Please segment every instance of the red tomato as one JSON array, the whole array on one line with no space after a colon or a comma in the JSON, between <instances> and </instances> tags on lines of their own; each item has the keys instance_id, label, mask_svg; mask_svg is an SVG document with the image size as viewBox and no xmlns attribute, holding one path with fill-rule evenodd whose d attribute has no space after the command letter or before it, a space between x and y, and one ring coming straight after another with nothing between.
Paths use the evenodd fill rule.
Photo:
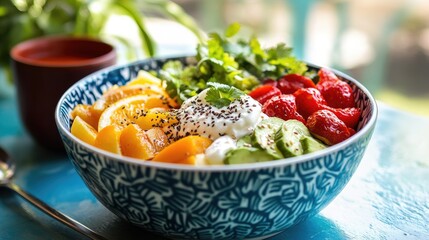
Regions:
<instances>
[{"instance_id":1,"label":"red tomato","mask_svg":"<svg viewBox=\"0 0 429 240\"><path fill-rule=\"evenodd\" d=\"M282 94L280 90L277 88L273 86L269 85L264 85L260 86L251 91L249 94L252 98L256 100L262 104L264 104L266 101L275 96L278 96Z\"/></svg>"},{"instance_id":2,"label":"red tomato","mask_svg":"<svg viewBox=\"0 0 429 240\"><path fill-rule=\"evenodd\" d=\"M335 114L328 110L318 110L308 117L306 126L307 126L309 130L314 136L328 145L332 145L341 142L345 140L351 136L351 134L348 128L343 121L340 120Z\"/></svg>"},{"instance_id":3,"label":"red tomato","mask_svg":"<svg viewBox=\"0 0 429 240\"><path fill-rule=\"evenodd\" d=\"M348 128L349 131L351 136L353 136L356 132L356 130L352 128Z\"/></svg>"},{"instance_id":4,"label":"red tomato","mask_svg":"<svg viewBox=\"0 0 429 240\"><path fill-rule=\"evenodd\" d=\"M304 123L305 125L305 121L304 119L297 111L295 100L295 97L291 94L284 95L284 94L279 96L275 96L270 99L263 104L262 111L267 115L271 117L276 117L280 118L284 120L295 119L300 121Z\"/></svg>"},{"instance_id":5,"label":"red tomato","mask_svg":"<svg viewBox=\"0 0 429 240\"><path fill-rule=\"evenodd\" d=\"M335 108L350 108L355 107L355 101L351 87L345 82L337 78L334 73L326 69L321 69L318 73L319 77L319 81L316 86L318 90L319 90L326 101L328 106Z\"/></svg>"},{"instance_id":6,"label":"red tomato","mask_svg":"<svg viewBox=\"0 0 429 240\"><path fill-rule=\"evenodd\" d=\"M278 83L277 81L270 78L267 79L266 79L263 81L263 85L270 85L276 87L277 87Z\"/></svg>"},{"instance_id":7,"label":"red tomato","mask_svg":"<svg viewBox=\"0 0 429 240\"><path fill-rule=\"evenodd\" d=\"M322 94L326 101L328 106L335 108L350 108L355 107L355 102L352 89L346 82L340 81L335 82L326 82L317 84L317 88Z\"/></svg>"},{"instance_id":8,"label":"red tomato","mask_svg":"<svg viewBox=\"0 0 429 240\"><path fill-rule=\"evenodd\" d=\"M324 68L321 68L318 73L319 79L319 83L322 82L333 82L340 81L340 80L333 72L328 69Z\"/></svg>"},{"instance_id":9,"label":"red tomato","mask_svg":"<svg viewBox=\"0 0 429 240\"><path fill-rule=\"evenodd\" d=\"M307 77L296 74L287 74L278 80L277 86L283 94L291 94L295 92L297 90L303 88L315 87L315 85L313 81Z\"/></svg>"},{"instance_id":10,"label":"red tomato","mask_svg":"<svg viewBox=\"0 0 429 240\"><path fill-rule=\"evenodd\" d=\"M361 113L360 109L356 108L333 108L326 106L323 109L329 110L334 113L337 117L345 123L347 127L351 128L355 128L356 127L360 117Z\"/></svg>"},{"instance_id":11,"label":"red tomato","mask_svg":"<svg viewBox=\"0 0 429 240\"><path fill-rule=\"evenodd\" d=\"M323 109L326 104L326 102L319 91L315 88L301 88L294 93L298 113L300 114L306 119L314 112L318 110Z\"/></svg>"},{"instance_id":12,"label":"red tomato","mask_svg":"<svg viewBox=\"0 0 429 240\"><path fill-rule=\"evenodd\" d=\"M361 113L358 108L333 108L327 105L326 101L318 90L314 88L305 88L297 90L294 94L298 113L302 115L306 119L313 113L317 111L322 109L329 110L332 112L350 128L355 128L359 120Z\"/></svg>"}]
</instances>

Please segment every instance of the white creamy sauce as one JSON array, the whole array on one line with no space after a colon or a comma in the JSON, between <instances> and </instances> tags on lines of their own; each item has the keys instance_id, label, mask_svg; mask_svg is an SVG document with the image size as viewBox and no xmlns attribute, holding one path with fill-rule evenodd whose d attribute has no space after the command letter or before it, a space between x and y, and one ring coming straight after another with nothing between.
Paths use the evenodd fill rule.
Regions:
<instances>
[{"instance_id":1,"label":"white creamy sauce","mask_svg":"<svg viewBox=\"0 0 429 240\"><path fill-rule=\"evenodd\" d=\"M203 166L207 165L206 158L205 159L205 154L203 153L201 154L197 154L195 157L195 164L193 165L198 166Z\"/></svg>"},{"instance_id":2,"label":"white creamy sauce","mask_svg":"<svg viewBox=\"0 0 429 240\"><path fill-rule=\"evenodd\" d=\"M231 150L235 149L236 147L236 141L232 138L231 137L226 135L218 138L206 149L205 153L206 163L210 165L223 165L227 153Z\"/></svg>"},{"instance_id":3,"label":"white creamy sauce","mask_svg":"<svg viewBox=\"0 0 429 240\"><path fill-rule=\"evenodd\" d=\"M226 135L236 139L249 134L253 132L256 126L266 115L262 113L262 109L260 103L247 95L243 95L240 99L233 101L230 105L220 108L213 106L205 100L208 88L199 94L185 101L176 113L178 119L178 123L167 127L165 131L170 138L177 139L190 135L200 135L215 140L220 137Z\"/></svg>"}]
</instances>

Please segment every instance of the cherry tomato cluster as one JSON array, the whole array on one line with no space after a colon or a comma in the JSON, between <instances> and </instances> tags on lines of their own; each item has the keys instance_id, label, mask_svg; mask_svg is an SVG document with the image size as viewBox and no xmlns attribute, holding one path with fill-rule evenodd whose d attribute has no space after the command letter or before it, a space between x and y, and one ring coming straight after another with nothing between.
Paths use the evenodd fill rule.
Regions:
<instances>
[{"instance_id":1,"label":"cherry tomato cluster","mask_svg":"<svg viewBox=\"0 0 429 240\"><path fill-rule=\"evenodd\" d=\"M312 134L314 136L328 145L332 145L343 141L353 135L361 114L360 110L356 106L355 101L351 87L345 82L341 80L330 70L323 68L318 71L319 80L316 85L310 78L296 74L289 74L284 76L277 80L269 79L248 94L263 105L262 111L270 117L278 117L285 120L294 119L298 120L304 123Z\"/></svg>"}]
</instances>

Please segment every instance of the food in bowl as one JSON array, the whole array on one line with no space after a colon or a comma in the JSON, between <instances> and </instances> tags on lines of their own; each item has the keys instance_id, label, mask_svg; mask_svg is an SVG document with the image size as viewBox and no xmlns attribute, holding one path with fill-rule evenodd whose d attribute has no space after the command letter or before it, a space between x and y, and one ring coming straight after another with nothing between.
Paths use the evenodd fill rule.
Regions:
<instances>
[{"instance_id":1,"label":"food in bowl","mask_svg":"<svg viewBox=\"0 0 429 240\"><path fill-rule=\"evenodd\" d=\"M140 69L138 76L123 86L116 85L110 88L92 105L78 105L72 112L73 123L71 129L72 134L89 144L114 153L143 160L198 165L238 164L283 159L313 152L343 141L355 133L361 112L356 106L351 87L326 68L321 69L310 78L311 72L307 71L306 65L287 55L287 59L300 67L295 70L287 65L279 67L272 63L275 59L268 60L269 50L257 49L268 56L265 65L279 68L274 75L272 72L252 76L244 63L233 64L230 57L227 68L226 58L231 55L222 48L219 42L209 39L208 56L203 57L204 51L200 50L195 64L184 66L178 61L165 62L162 71L153 74ZM254 38L251 43L257 44ZM276 47L279 52L282 47Z\"/></svg>"},{"instance_id":2,"label":"food in bowl","mask_svg":"<svg viewBox=\"0 0 429 240\"><path fill-rule=\"evenodd\" d=\"M85 183L98 200L112 212L126 221L162 236L175 239L238 239L265 238L277 234L294 225L316 214L332 201L346 185L356 170L371 138L377 118L377 107L373 97L358 81L338 71L333 71L340 80L345 82L351 87L356 106L360 111L360 117L356 126L356 132L346 140L314 152L293 157L269 161L225 165L199 166L151 161L145 161L105 151L86 143L71 134L70 129L73 123L71 112L79 105L93 105L107 90L116 85L124 86L137 77L140 71L155 72L165 71L164 65L168 62L180 62L184 67L195 64L195 57L179 57L166 59L148 59L106 69L90 75L74 85L63 95L58 104L56 114L57 125L67 153L75 168ZM193 97L193 91L169 86L182 97ZM307 63L308 73L318 72L323 68ZM271 82L264 78L264 83ZM174 99L174 94L168 93Z\"/></svg>"},{"instance_id":3,"label":"food in bowl","mask_svg":"<svg viewBox=\"0 0 429 240\"><path fill-rule=\"evenodd\" d=\"M145 160L202 165L245 163L280 159L297 156L323 149L327 146L343 141L353 135L360 116L360 110L356 108L350 86L327 69L322 69L318 72L320 81L316 84L310 79L298 74L288 74L275 81L271 81L255 88L248 95L234 87L209 81L207 88L186 100L180 106L168 94L162 80L141 69L137 77L125 85L110 88L92 105L77 105L71 113L74 120L71 129L73 135L90 144L111 152ZM330 99L340 99L328 104L324 96Z\"/></svg>"}]
</instances>

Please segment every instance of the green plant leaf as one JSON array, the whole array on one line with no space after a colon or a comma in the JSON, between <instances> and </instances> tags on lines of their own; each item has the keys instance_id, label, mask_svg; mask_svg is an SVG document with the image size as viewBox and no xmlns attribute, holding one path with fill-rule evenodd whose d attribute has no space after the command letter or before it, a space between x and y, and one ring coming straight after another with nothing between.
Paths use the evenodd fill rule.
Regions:
<instances>
[{"instance_id":1,"label":"green plant leaf","mask_svg":"<svg viewBox=\"0 0 429 240\"><path fill-rule=\"evenodd\" d=\"M239 23L234 23L230 25L227 28L225 32L225 36L228 38L232 37L238 33L241 27Z\"/></svg>"},{"instance_id":2,"label":"green plant leaf","mask_svg":"<svg viewBox=\"0 0 429 240\"><path fill-rule=\"evenodd\" d=\"M151 57L154 56L155 52L155 43L154 41L147 31L145 24L141 15L136 5L131 1L121 1L117 0L119 1L115 1L115 5L119 7L126 12L128 17L132 18L137 25L140 34L142 38L142 43L146 54Z\"/></svg>"},{"instance_id":3,"label":"green plant leaf","mask_svg":"<svg viewBox=\"0 0 429 240\"><path fill-rule=\"evenodd\" d=\"M125 46L128 57L139 57L135 52L131 42L118 36L112 36L103 32L107 22L112 15L116 14L126 16L132 19L137 26L144 53L149 56L154 56L156 48L156 44L147 29L144 20L144 16L141 11L152 13L159 13L173 20L191 30L200 41L204 38L204 34L199 28L193 18L189 15L177 4L170 0L39 0L24 0L20 1L0 0L0 36L1 41L0 48L0 67L9 67L10 60L9 53L12 46L27 39L50 34L72 34L80 36L87 36L105 39L113 38ZM140 8L142 4L146 6L153 6L150 8Z\"/></svg>"},{"instance_id":4,"label":"green plant leaf","mask_svg":"<svg viewBox=\"0 0 429 240\"><path fill-rule=\"evenodd\" d=\"M205 100L215 107L220 108L227 106L245 94L245 93L236 88L235 87L224 84L213 82L208 82L207 85L209 88L206 95Z\"/></svg>"},{"instance_id":5,"label":"green plant leaf","mask_svg":"<svg viewBox=\"0 0 429 240\"><path fill-rule=\"evenodd\" d=\"M144 1L144 5L152 8L165 16L177 22L185 27L191 31L198 39L201 42L205 40L205 36L198 26L194 19L185 12L182 7L175 3L170 1L157 0L153 1L148 0Z\"/></svg>"},{"instance_id":6,"label":"green plant leaf","mask_svg":"<svg viewBox=\"0 0 429 240\"><path fill-rule=\"evenodd\" d=\"M39 27L44 31L44 35L57 34L69 34L73 33L74 29L74 21L70 21L70 19L75 19L78 13L78 9L73 1L49 0L51 1L47 1L42 5L42 1L34 1L34 5L36 5L31 7L37 9L43 9L40 11L35 11L29 10L28 15L33 17L37 23Z\"/></svg>"},{"instance_id":7,"label":"green plant leaf","mask_svg":"<svg viewBox=\"0 0 429 240\"><path fill-rule=\"evenodd\" d=\"M124 51L126 58L126 59L130 60L135 59L139 56L137 54L134 50L132 43L125 37L120 36L116 35L109 35L109 36L104 37L108 39L109 37L115 40L121 44L122 45L126 47L124 47Z\"/></svg>"},{"instance_id":8,"label":"green plant leaf","mask_svg":"<svg viewBox=\"0 0 429 240\"><path fill-rule=\"evenodd\" d=\"M75 35L85 35L88 31L88 25L90 12L87 5L83 4L80 4L82 5L78 7L76 19L74 29L74 31L73 31Z\"/></svg>"}]
</instances>

